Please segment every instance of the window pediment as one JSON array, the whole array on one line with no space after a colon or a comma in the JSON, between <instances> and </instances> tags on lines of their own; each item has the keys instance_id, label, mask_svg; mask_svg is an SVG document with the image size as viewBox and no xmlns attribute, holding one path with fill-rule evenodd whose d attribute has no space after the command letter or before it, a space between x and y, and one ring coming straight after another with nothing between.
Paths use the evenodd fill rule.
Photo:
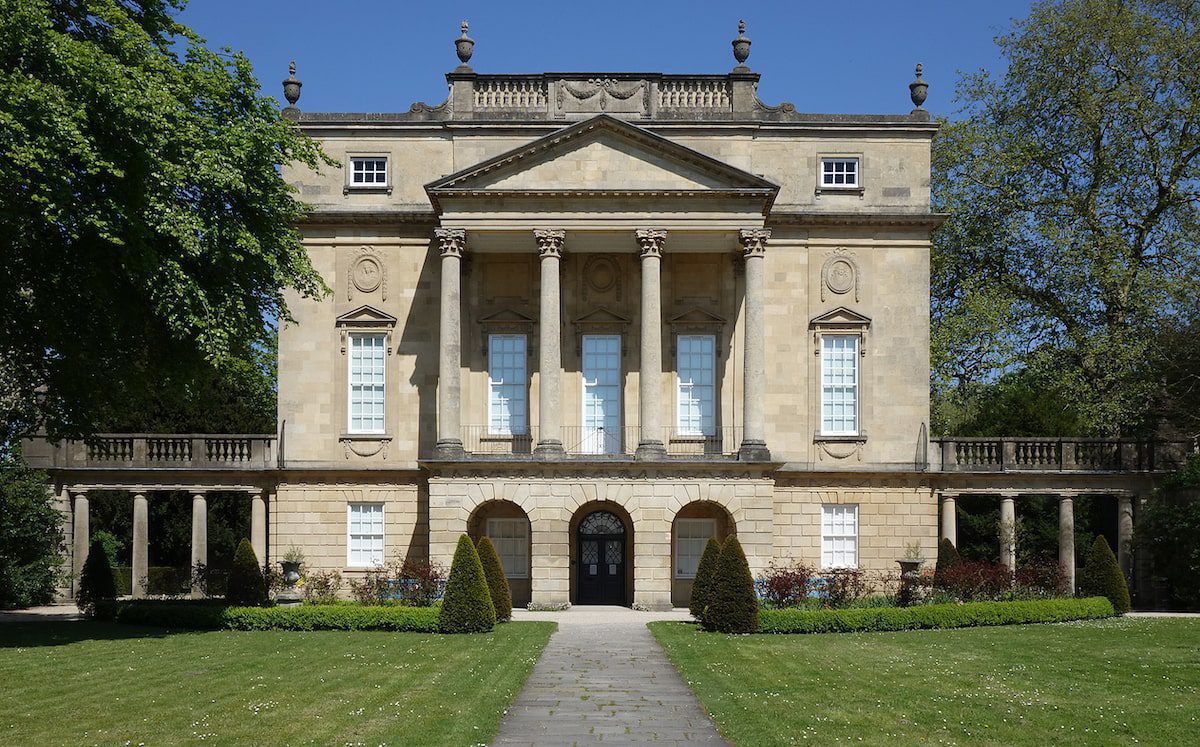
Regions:
<instances>
[{"instance_id":1,"label":"window pediment","mask_svg":"<svg viewBox=\"0 0 1200 747\"><path fill-rule=\"evenodd\" d=\"M861 337L860 354L866 356L868 332L871 324L871 319L853 310L843 306L824 313L810 320L809 327L813 334L814 354L820 356L820 339L822 334L856 334Z\"/></svg>"},{"instance_id":2,"label":"window pediment","mask_svg":"<svg viewBox=\"0 0 1200 747\"><path fill-rule=\"evenodd\" d=\"M522 334L528 337L531 333L535 324L534 319L520 312L510 308L505 308L483 317L477 321L482 330L483 348L483 355L488 356L488 339L491 334ZM527 345L528 354L533 355L533 344Z\"/></svg>"},{"instance_id":3,"label":"window pediment","mask_svg":"<svg viewBox=\"0 0 1200 747\"><path fill-rule=\"evenodd\" d=\"M364 305L356 308L337 317L335 323L339 332L341 353L345 355L347 347L347 338L350 333L359 332L374 332L391 333L398 321L396 317L368 305ZM390 356L392 352L391 334L387 337L386 354Z\"/></svg>"},{"instance_id":4,"label":"window pediment","mask_svg":"<svg viewBox=\"0 0 1200 747\"><path fill-rule=\"evenodd\" d=\"M670 346L670 352L673 357L677 351L677 345L676 341L679 335L697 334L712 335L716 338L716 354L721 356L723 352L721 343L723 338L722 332L727 319L700 307L694 307L666 320L672 331Z\"/></svg>"},{"instance_id":5,"label":"window pediment","mask_svg":"<svg viewBox=\"0 0 1200 747\"><path fill-rule=\"evenodd\" d=\"M605 307L601 306L573 320L576 334L576 339L578 352L582 356L582 338L586 335L620 335L622 342L622 354L626 353L627 337L624 333L630 324L631 320Z\"/></svg>"}]
</instances>

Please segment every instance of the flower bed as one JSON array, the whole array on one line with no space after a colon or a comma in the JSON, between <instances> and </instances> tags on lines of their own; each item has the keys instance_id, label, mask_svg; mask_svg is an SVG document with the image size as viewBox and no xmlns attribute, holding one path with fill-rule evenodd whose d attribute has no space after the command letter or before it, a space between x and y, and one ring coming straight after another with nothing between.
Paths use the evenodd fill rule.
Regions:
<instances>
[{"instance_id":1,"label":"flower bed","mask_svg":"<svg viewBox=\"0 0 1200 747\"><path fill-rule=\"evenodd\" d=\"M365 606L352 604L320 605L307 604L293 607L239 607L204 601L178 601L140 600L118 604L117 621L121 623L202 630L371 630L425 632L437 632L439 609L435 607Z\"/></svg>"},{"instance_id":2,"label":"flower bed","mask_svg":"<svg viewBox=\"0 0 1200 747\"><path fill-rule=\"evenodd\" d=\"M1102 596L1083 599L1054 599L1002 602L978 602L958 604L934 604L903 608L893 607L812 610L794 608L761 610L759 631L765 633L813 633L887 631L1058 622L1109 617L1115 615L1112 604Z\"/></svg>"}]
</instances>

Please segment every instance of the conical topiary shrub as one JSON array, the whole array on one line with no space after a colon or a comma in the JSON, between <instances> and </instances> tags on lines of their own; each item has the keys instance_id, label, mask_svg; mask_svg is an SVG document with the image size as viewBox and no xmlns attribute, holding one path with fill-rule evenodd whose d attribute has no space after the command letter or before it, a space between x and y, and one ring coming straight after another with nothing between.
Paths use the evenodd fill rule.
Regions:
<instances>
[{"instance_id":1,"label":"conical topiary shrub","mask_svg":"<svg viewBox=\"0 0 1200 747\"><path fill-rule=\"evenodd\" d=\"M728 633L749 633L758 630L758 603L753 579L743 550L736 536L730 536L722 548L708 595L707 606L704 616L704 625L707 630Z\"/></svg>"},{"instance_id":2,"label":"conical topiary shrub","mask_svg":"<svg viewBox=\"0 0 1200 747\"><path fill-rule=\"evenodd\" d=\"M489 632L495 625L496 615L478 552L468 536L464 534L459 539L452 563L439 616L439 629L445 633Z\"/></svg>"},{"instance_id":3,"label":"conical topiary shrub","mask_svg":"<svg viewBox=\"0 0 1200 747\"><path fill-rule=\"evenodd\" d=\"M493 545L488 537L483 536L478 540L477 548L495 613L497 622L508 621L512 615L512 600L510 588L499 557Z\"/></svg>"},{"instance_id":4,"label":"conical topiary shrub","mask_svg":"<svg viewBox=\"0 0 1200 747\"><path fill-rule=\"evenodd\" d=\"M267 600L266 582L260 564L249 540L243 538L237 548L229 574L226 596L226 600L230 605L247 606L260 606Z\"/></svg>"},{"instance_id":5,"label":"conical topiary shrub","mask_svg":"<svg viewBox=\"0 0 1200 747\"><path fill-rule=\"evenodd\" d=\"M953 542L948 538L942 538L938 546L938 552L934 575L934 586L939 588L943 586L943 581L945 572L961 564L961 558Z\"/></svg>"},{"instance_id":6,"label":"conical topiary shrub","mask_svg":"<svg viewBox=\"0 0 1200 747\"><path fill-rule=\"evenodd\" d=\"M1118 561L1103 535L1097 536L1086 558L1084 567L1080 575L1079 594L1083 597L1103 596L1109 599L1117 613L1122 614L1131 610L1131 603L1127 584Z\"/></svg>"},{"instance_id":7,"label":"conical topiary shrub","mask_svg":"<svg viewBox=\"0 0 1200 747\"><path fill-rule=\"evenodd\" d=\"M110 620L115 617L117 592L113 572L103 543L98 539L92 541L79 581L76 597L77 606L86 616L102 620Z\"/></svg>"},{"instance_id":8,"label":"conical topiary shrub","mask_svg":"<svg viewBox=\"0 0 1200 747\"><path fill-rule=\"evenodd\" d=\"M720 541L714 537L710 537L699 561L693 582L691 596L689 604L689 611L698 622L703 622L705 610L708 600L716 567L722 548Z\"/></svg>"}]
</instances>

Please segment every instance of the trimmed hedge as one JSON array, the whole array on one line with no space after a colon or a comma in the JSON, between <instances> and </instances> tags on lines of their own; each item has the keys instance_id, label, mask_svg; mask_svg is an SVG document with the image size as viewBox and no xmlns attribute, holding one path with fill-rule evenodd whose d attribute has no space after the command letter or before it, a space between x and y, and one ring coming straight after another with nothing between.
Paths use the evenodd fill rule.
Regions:
<instances>
[{"instance_id":1,"label":"trimmed hedge","mask_svg":"<svg viewBox=\"0 0 1200 747\"><path fill-rule=\"evenodd\" d=\"M489 537L481 536L477 544L477 549L483 569L495 612L496 620L500 622L507 621L512 618L512 602L510 588L499 557Z\"/></svg>"},{"instance_id":2,"label":"trimmed hedge","mask_svg":"<svg viewBox=\"0 0 1200 747\"><path fill-rule=\"evenodd\" d=\"M727 633L751 633L757 630L759 622L759 608L754 583L745 554L735 534L731 535L724 544L716 564L711 585L707 592L707 603L703 623L707 630Z\"/></svg>"},{"instance_id":3,"label":"trimmed hedge","mask_svg":"<svg viewBox=\"0 0 1200 747\"><path fill-rule=\"evenodd\" d=\"M115 613L115 602L117 594L114 576L102 543L98 539L91 542L87 558L82 569L76 599L77 606L85 616L103 620L111 620Z\"/></svg>"},{"instance_id":4,"label":"trimmed hedge","mask_svg":"<svg viewBox=\"0 0 1200 747\"><path fill-rule=\"evenodd\" d=\"M496 613L478 552L467 534L462 534L459 539L450 570L439 618L441 631L448 633L462 633L485 632L492 630L496 622Z\"/></svg>"},{"instance_id":5,"label":"trimmed hedge","mask_svg":"<svg viewBox=\"0 0 1200 747\"><path fill-rule=\"evenodd\" d=\"M940 588L945 585L947 572L960 565L962 560L953 542L948 538L942 538L939 543L934 575L934 586Z\"/></svg>"},{"instance_id":6,"label":"trimmed hedge","mask_svg":"<svg viewBox=\"0 0 1200 747\"><path fill-rule=\"evenodd\" d=\"M703 622L706 609L708 605L713 579L720 556L722 548L721 542L715 537L710 537L700 558L694 578L689 606L689 611L697 621Z\"/></svg>"},{"instance_id":7,"label":"trimmed hedge","mask_svg":"<svg viewBox=\"0 0 1200 747\"><path fill-rule=\"evenodd\" d=\"M1098 535L1086 558L1085 565L1080 575L1079 592L1082 597L1103 596L1109 599L1117 613L1121 614L1131 611L1131 602L1127 584L1118 562L1104 535Z\"/></svg>"},{"instance_id":8,"label":"trimmed hedge","mask_svg":"<svg viewBox=\"0 0 1200 747\"><path fill-rule=\"evenodd\" d=\"M262 567L249 540L244 537L237 547L229 575L226 598L232 604L249 606L264 604L269 597Z\"/></svg>"},{"instance_id":9,"label":"trimmed hedge","mask_svg":"<svg viewBox=\"0 0 1200 747\"><path fill-rule=\"evenodd\" d=\"M812 610L793 608L761 611L759 631L765 633L822 633L912 630L1059 622L1110 617L1116 614L1112 604L1104 596L1090 598L924 605L904 608L863 608Z\"/></svg>"},{"instance_id":10,"label":"trimmed hedge","mask_svg":"<svg viewBox=\"0 0 1200 747\"><path fill-rule=\"evenodd\" d=\"M200 630L225 630L262 631L273 630L314 631L318 630L438 632L438 609L432 607L364 606L349 604L327 605L303 605L291 607L241 607L201 601L141 600L119 603L116 617L119 623Z\"/></svg>"}]
</instances>

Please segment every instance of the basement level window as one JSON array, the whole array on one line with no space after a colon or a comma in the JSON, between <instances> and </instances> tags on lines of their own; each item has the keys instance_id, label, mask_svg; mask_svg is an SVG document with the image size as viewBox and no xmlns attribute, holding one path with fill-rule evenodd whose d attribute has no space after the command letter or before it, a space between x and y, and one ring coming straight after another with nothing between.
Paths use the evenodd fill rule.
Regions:
<instances>
[{"instance_id":1,"label":"basement level window","mask_svg":"<svg viewBox=\"0 0 1200 747\"><path fill-rule=\"evenodd\" d=\"M386 157L352 157L351 162L351 186L358 187L386 187L388 183L388 165Z\"/></svg>"},{"instance_id":2,"label":"basement level window","mask_svg":"<svg viewBox=\"0 0 1200 747\"><path fill-rule=\"evenodd\" d=\"M859 175L859 158L822 158L821 165L820 184L822 188L856 188L860 186Z\"/></svg>"}]
</instances>

